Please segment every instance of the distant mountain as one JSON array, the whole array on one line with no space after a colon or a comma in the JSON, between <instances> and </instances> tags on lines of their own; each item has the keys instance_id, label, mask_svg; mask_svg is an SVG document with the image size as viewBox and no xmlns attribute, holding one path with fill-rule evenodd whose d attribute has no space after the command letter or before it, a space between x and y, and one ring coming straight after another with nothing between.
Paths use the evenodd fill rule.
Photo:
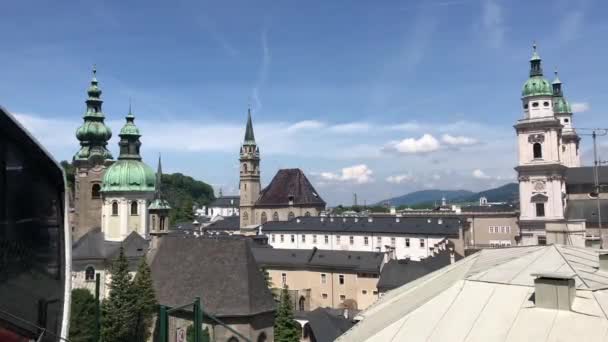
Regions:
<instances>
[{"instance_id":1,"label":"distant mountain","mask_svg":"<svg viewBox=\"0 0 608 342\"><path fill-rule=\"evenodd\" d=\"M499 187L482 191L477 193L465 190L425 190L412 192L405 195L392 198L379 202L381 204L388 203L394 206L432 205L435 203L439 204L443 196L450 203L455 203L478 202L480 197L486 197L489 202L514 202L518 200L519 192L519 188L517 183L509 183Z\"/></svg>"},{"instance_id":2,"label":"distant mountain","mask_svg":"<svg viewBox=\"0 0 608 342\"><path fill-rule=\"evenodd\" d=\"M381 201L379 204L383 204L387 203L390 205L394 206L413 205L425 203L431 203L436 202L440 205L441 198L444 197L450 202L455 199L462 198L467 198L474 195L475 193L465 190L422 190L413 192L400 196Z\"/></svg>"}]
</instances>

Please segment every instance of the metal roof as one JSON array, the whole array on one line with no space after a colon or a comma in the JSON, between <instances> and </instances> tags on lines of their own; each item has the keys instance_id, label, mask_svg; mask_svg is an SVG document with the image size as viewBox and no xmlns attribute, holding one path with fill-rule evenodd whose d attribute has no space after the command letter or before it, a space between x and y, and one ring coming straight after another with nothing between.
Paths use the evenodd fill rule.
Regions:
<instances>
[{"instance_id":1,"label":"metal roof","mask_svg":"<svg viewBox=\"0 0 608 342\"><path fill-rule=\"evenodd\" d=\"M574 340L595 341L606 341L608 337L608 289L608 272L599 271L598 250L558 245L548 245L484 250L387 293L377 302L359 315L362 320L336 341L570 341ZM533 298L535 273L574 274L577 289L576 298L570 311L536 308Z\"/></svg>"}]
</instances>

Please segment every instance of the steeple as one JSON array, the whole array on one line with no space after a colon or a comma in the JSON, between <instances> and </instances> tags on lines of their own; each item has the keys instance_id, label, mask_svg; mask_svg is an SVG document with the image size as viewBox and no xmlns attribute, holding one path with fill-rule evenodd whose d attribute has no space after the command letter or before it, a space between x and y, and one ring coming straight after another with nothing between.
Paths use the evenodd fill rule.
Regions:
<instances>
[{"instance_id":1,"label":"steeple","mask_svg":"<svg viewBox=\"0 0 608 342\"><path fill-rule=\"evenodd\" d=\"M558 73L557 68L554 73L555 75L555 77L552 83L553 91L553 96L557 97L561 97L563 96L562 87L562 83L558 76Z\"/></svg>"},{"instance_id":2,"label":"steeple","mask_svg":"<svg viewBox=\"0 0 608 342\"><path fill-rule=\"evenodd\" d=\"M255 145L255 140L252 122L251 114L251 110L249 107L248 112L248 118L247 122L245 135L244 140L244 144L249 145Z\"/></svg>"},{"instance_id":3,"label":"steeple","mask_svg":"<svg viewBox=\"0 0 608 342\"><path fill-rule=\"evenodd\" d=\"M119 134L120 140L119 144L120 150L120 154L117 160L137 160L141 161L140 150L141 143L139 139L141 135L138 128L134 123L135 117L132 112L130 105L129 112L125 117L126 121Z\"/></svg>"},{"instance_id":4,"label":"steeple","mask_svg":"<svg viewBox=\"0 0 608 342\"><path fill-rule=\"evenodd\" d=\"M83 117L84 123L76 130L76 136L80 143L81 147L74 157L74 161L84 161L91 160L95 163L101 163L106 160L110 160L113 158L110 152L106 147L108 141L112 135L110 128L104 124L105 117L102 111L102 101L100 97L102 93L96 77L96 67L93 65L93 75L88 89L87 90L88 97L86 101L86 111Z\"/></svg>"},{"instance_id":5,"label":"steeple","mask_svg":"<svg viewBox=\"0 0 608 342\"><path fill-rule=\"evenodd\" d=\"M541 63L541 59L537 51L537 46L535 42L533 45L533 52L532 56L530 60L530 77L537 76L542 76L543 74Z\"/></svg>"},{"instance_id":6,"label":"steeple","mask_svg":"<svg viewBox=\"0 0 608 342\"><path fill-rule=\"evenodd\" d=\"M162 198L161 187L162 175L161 156L159 153L157 170L156 174L156 178L155 187L156 187L155 194L155 199L157 199L161 200Z\"/></svg>"}]
</instances>

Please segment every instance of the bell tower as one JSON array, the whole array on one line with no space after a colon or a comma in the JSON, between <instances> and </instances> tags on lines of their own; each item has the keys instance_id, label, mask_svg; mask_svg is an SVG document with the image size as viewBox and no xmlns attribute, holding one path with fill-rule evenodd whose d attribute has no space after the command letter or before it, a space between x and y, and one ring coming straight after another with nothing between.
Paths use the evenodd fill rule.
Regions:
<instances>
[{"instance_id":1,"label":"bell tower","mask_svg":"<svg viewBox=\"0 0 608 342\"><path fill-rule=\"evenodd\" d=\"M261 189L260 178L260 152L255 140L250 109L248 109L248 116L244 140L240 150L240 179L239 183L240 197L240 229L257 223L255 217L254 206L259 197Z\"/></svg>"},{"instance_id":2,"label":"bell tower","mask_svg":"<svg viewBox=\"0 0 608 342\"><path fill-rule=\"evenodd\" d=\"M514 169L518 172L520 205L520 228L522 235L522 244L527 245L543 244L547 242L546 226L564 220L564 200L562 195L565 191L565 176L566 166L562 165L561 154L562 125L554 113L554 95L552 86L543 76L541 60L534 45L534 49L530 64L530 76L524 85L522 93L523 119L518 120L515 126L518 142L518 166Z\"/></svg>"},{"instance_id":3,"label":"bell tower","mask_svg":"<svg viewBox=\"0 0 608 342\"><path fill-rule=\"evenodd\" d=\"M568 167L580 167L580 160L579 147L580 139L573 127L572 116L572 110L570 105L563 95L562 83L558 76L557 70L555 72L555 78L552 83L553 89L553 105L555 116L563 126L561 137L561 148L560 153L563 164Z\"/></svg>"},{"instance_id":4,"label":"bell tower","mask_svg":"<svg viewBox=\"0 0 608 342\"><path fill-rule=\"evenodd\" d=\"M104 124L105 116L102 111L101 91L96 78L96 68L93 66L93 76L87 91L88 97L86 101L86 111L83 117L84 122L76 131L76 136L80 143L80 148L73 158L73 162L75 169L74 200L74 214L71 224L73 232L73 241L77 241L80 237L92 229L101 226L101 210L102 206L101 191L102 179L106 169L113 163L113 158L106 146L112 135L110 128Z\"/></svg>"}]
</instances>

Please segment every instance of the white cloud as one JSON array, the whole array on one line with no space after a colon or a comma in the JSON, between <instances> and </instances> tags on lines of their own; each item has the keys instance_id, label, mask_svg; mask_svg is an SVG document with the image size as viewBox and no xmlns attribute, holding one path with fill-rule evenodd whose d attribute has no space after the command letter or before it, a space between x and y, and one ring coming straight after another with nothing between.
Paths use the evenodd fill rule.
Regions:
<instances>
[{"instance_id":1,"label":"white cloud","mask_svg":"<svg viewBox=\"0 0 608 342\"><path fill-rule=\"evenodd\" d=\"M482 3L482 9L481 24L483 31L482 31L486 36L486 41L489 46L493 48L498 48L502 47L504 41L505 29L504 25L503 12L502 8L496 0L484 0Z\"/></svg>"},{"instance_id":2,"label":"white cloud","mask_svg":"<svg viewBox=\"0 0 608 342\"><path fill-rule=\"evenodd\" d=\"M448 134L444 134L442 137L442 141L447 144L449 145L456 146L463 146L476 144L478 142L476 139L464 136L453 136Z\"/></svg>"},{"instance_id":3,"label":"white cloud","mask_svg":"<svg viewBox=\"0 0 608 342\"><path fill-rule=\"evenodd\" d=\"M368 166L364 164L360 164L349 167L343 168L340 173L326 172L321 172L319 175L321 179L328 181L336 181L351 182L359 184L363 184L372 182L373 180L372 176L373 172Z\"/></svg>"},{"instance_id":4,"label":"white cloud","mask_svg":"<svg viewBox=\"0 0 608 342\"><path fill-rule=\"evenodd\" d=\"M576 103L572 103L571 107L573 112L576 113L581 113L586 112L590 110L590 104L587 102L574 102Z\"/></svg>"},{"instance_id":5,"label":"white cloud","mask_svg":"<svg viewBox=\"0 0 608 342\"><path fill-rule=\"evenodd\" d=\"M493 178L483 172L481 169L475 169L472 173L473 177L479 179L488 179Z\"/></svg>"},{"instance_id":6,"label":"white cloud","mask_svg":"<svg viewBox=\"0 0 608 342\"><path fill-rule=\"evenodd\" d=\"M417 139L413 138L407 138L400 141L394 141L389 143L387 147L388 150L392 150L400 153L407 154L427 153L432 152L439 150L441 146L438 140L430 134L424 134L421 138Z\"/></svg>"},{"instance_id":7,"label":"white cloud","mask_svg":"<svg viewBox=\"0 0 608 342\"><path fill-rule=\"evenodd\" d=\"M431 177L435 180L440 180L441 178L442 177L438 174L435 174Z\"/></svg>"},{"instance_id":8,"label":"white cloud","mask_svg":"<svg viewBox=\"0 0 608 342\"><path fill-rule=\"evenodd\" d=\"M386 181L390 183L396 184L400 184L413 181L414 177L410 174L401 174L397 175L392 175L386 178Z\"/></svg>"},{"instance_id":9,"label":"white cloud","mask_svg":"<svg viewBox=\"0 0 608 342\"><path fill-rule=\"evenodd\" d=\"M391 125L387 125L386 128L390 130L401 131L416 131L421 129L422 125L416 122L406 122L404 123Z\"/></svg>"},{"instance_id":10,"label":"white cloud","mask_svg":"<svg viewBox=\"0 0 608 342\"><path fill-rule=\"evenodd\" d=\"M337 124L330 127L330 131L337 133L342 133L346 134L351 133L357 133L366 132L370 130L371 129L371 125L367 123L361 122L353 122L351 123Z\"/></svg>"},{"instance_id":11,"label":"white cloud","mask_svg":"<svg viewBox=\"0 0 608 342\"><path fill-rule=\"evenodd\" d=\"M287 127L287 131L291 132L302 131L300 130L318 129L322 128L326 125L324 123L319 121L313 120L303 120L290 125L291 126Z\"/></svg>"}]
</instances>

